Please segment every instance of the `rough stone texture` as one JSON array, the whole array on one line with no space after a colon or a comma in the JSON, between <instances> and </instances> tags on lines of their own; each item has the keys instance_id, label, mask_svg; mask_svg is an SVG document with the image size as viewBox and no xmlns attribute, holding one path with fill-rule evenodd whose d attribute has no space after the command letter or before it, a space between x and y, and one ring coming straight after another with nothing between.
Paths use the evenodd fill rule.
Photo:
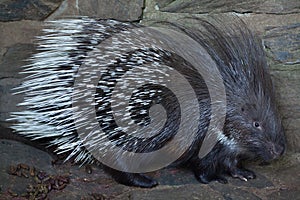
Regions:
<instances>
[{"instance_id":1,"label":"rough stone texture","mask_svg":"<svg viewBox=\"0 0 300 200\"><path fill-rule=\"evenodd\" d=\"M0 140L1 158L0 176L1 178L0 189L0 199L8 199L13 197L9 195L3 196L4 191L12 190L16 193L21 194L26 192L26 187L34 181L28 179L24 177L22 178L17 176L13 176L9 174L11 164L16 166L16 165L21 163L25 163L30 166L34 166L37 169L41 169L51 174L55 174L56 172L51 165L51 157L46 153L26 145L26 148L23 148L23 144L16 142L8 140ZM15 157L13 160L11 156Z\"/></svg>"},{"instance_id":2,"label":"rough stone texture","mask_svg":"<svg viewBox=\"0 0 300 200\"><path fill-rule=\"evenodd\" d=\"M298 22L296 21L292 24L288 24L281 26L267 28L267 29L264 36L264 42L265 48L269 51L270 59L273 63L273 64L277 63L281 63L286 65L287 68L287 66L300 63L300 57L299 59L300 51L299 46L300 38L299 40L300 34L300 19Z\"/></svg>"},{"instance_id":3,"label":"rough stone texture","mask_svg":"<svg viewBox=\"0 0 300 200\"><path fill-rule=\"evenodd\" d=\"M43 20L48 16L56 9L57 9L62 1L63 0L4 0L0 1L0 21L15 21L27 19L36 20Z\"/></svg>"},{"instance_id":4,"label":"rough stone texture","mask_svg":"<svg viewBox=\"0 0 300 200\"><path fill-rule=\"evenodd\" d=\"M0 52L4 52L0 54L2 57L4 53L5 55L6 50L2 48L9 48L9 47L17 44L28 43L33 43L35 36L40 34L40 33L42 22L37 21L23 20L24 21L10 22L0 22L0 36L1 40L0 41L0 49L2 49Z\"/></svg>"},{"instance_id":5,"label":"rough stone texture","mask_svg":"<svg viewBox=\"0 0 300 200\"><path fill-rule=\"evenodd\" d=\"M277 91L278 100L279 104L279 108L282 114L283 118L283 124L285 128L289 150L296 152L300 152L300 135L299 131L300 119L300 107L299 109L300 95L299 81L300 79L300 64L293 66L297 69L274 70L272 73Z\"/></svg>"},{"instance_id":6,"label":"rough stone texture","mask_svg":"<svg viewBox=\"0 0 300 200\"><path fill-rule=\"evenodd\" d=\"M111 18L120 20L125 21L136 21L141 19L142 14L142 10L144 6L144 0L121 0L123 1L115 0L64 0L62 4L59 9L48 18L49 19L62 18L68 16L75 16L73 15L96 17L106 19Z\"/></svg>"},{"instance_id":7,"label":"rough stone texture","mask_svg":"<svg viewBox=\"0 0 300 200\"><path fill-rule=\"evenodd\" d=\"M22 95L13 95L12 89L20 85L22 80L23 76L18 73L20 71L20 67L26 64L26 58L27 60L35 49L34 45L32 43L26 44L19 43L12 46L5 48L5 52L0 60L0 94L1 92L0 100L0 123L7 125L5 120L9 118L10 112L15 111L19 109L16 105L21 102L23 98Z\"/></svg>"},{"instance_id":8,"label":"rough stone texture","mask_svg":"<svg viewBox=\"0 0 300 200\"><path fill-rule=\"evenodd\" d=\"M40 34L39 30L40 32L42 22L32 21L24 20L26 21L8 22L0 22L0 64L0 94L1 92L0 101L0 125L7 127L9 126L6 121L7 118L9 118L9 113L18 109L16 106L22 99L22 95L12 95L12 89L18 86L21 82L23 76L19 74L21 67L27 63L26 60L31 56L35 49L33 42L36 35Z\"/></svg>"},{"instance_id":9,"label":"rough stone texture","mask_svg":"<svg viewBox=\"0 0 300 200\"><path fill-rule=\"evenodd\" d=\"M155 198L156 200L175 199L199 199L203 200L216 199L223 199L222 195L220 193L216 192L208 186L203 184L201 189L198 185L180 185L182 186L170 187L171 186L165 187L160 187L156 189L144 191L140 190L133 192L129 199L136 200L152 200ZM188 192L182 192L184 191L190 191Z\"/></svg>"},{"instance_id":10,"label":"rough stone texture","mask_svg":"<svg viewBox=\"0 0 300 200\"><path fill-rule=\"evenodd\" d=\"M156 8L164 12L183 13L193 13L197 14L210 13L223 13L227 12L246 13L267 13L271 14L280 13L294 13L300 11L300 4L298 0L292 0L288 1L288 3L284 0L276 0L278 1L270 0L250 0L246 1L234 0L190 0L177 0L173 1L167 0L161 1L155 1L157 6Z\"/></svg>"}]
</instances>

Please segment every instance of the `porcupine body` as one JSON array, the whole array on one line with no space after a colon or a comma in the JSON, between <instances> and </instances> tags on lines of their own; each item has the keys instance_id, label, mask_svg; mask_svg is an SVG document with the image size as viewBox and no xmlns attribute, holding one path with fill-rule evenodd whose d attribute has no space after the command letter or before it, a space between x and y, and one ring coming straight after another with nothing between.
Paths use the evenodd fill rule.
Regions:
<instances>
[{"instance_id":1,"label":"porcupine body","mask_svg":"<svg viewBox=\"0 0 300 200\"><path fill-rule=\"evenodd\" d=\"M159 40L143 40L143 36L148 34L137 28L143 26L111 20L100 20L83 18L53 21L44 30L44 35L39 38L38 45L40 52L32 56L32 64L24 68L24 72L29 74L18 90L26 94L22 105L26 107L26 111L13 113L13 118L19 122L12 127L20 134L33 139L49 138L50 145L56 146L58 153L67 152L75 161L85 163L95 161L94 157L86 147L86 139L95 128L101 128L105 133L88 143L90 147L102 142L102 137L106 137L115 145L121 147L127 151L138 153L149 152L160 149L175 137L178 126L183 121L179 118L184 116L178 99L171 90L166 87L150 83L142 85L135 90L127 99L130 103L125 108L129 110L130 115L122 117L131 119L139 126L147 126L151 121L149 114L150 107L160 103L166 111L166 120L161 131L144 139L126 134L126 128L121 130L114 118L111 99L114 88L121 79L133 69L140 69L141 80L126 75L126 81L136 80L136 84L148 78L165 79L166 72L160 66L165 65L170 66L185 77L196 95L196 104L199 104L198 111L201 117L188 120L197 122L197 133L189 147L175 163L184 164L192 169L200 182L205 183L215 180L225 183L224 175L230 175L244 180L255 178L255 174L251 171L243 168L242 162L246 160L255 160L259 159L267 162L277 158L284 153L285 145L285 138L279 115L276 109L274 91L261 44L241 20L236 20L232 25L224 26L197 19L193 19L202 28L188 28L179 23L160 23L191 38L206 51L205 52L216 65L222 77L226 92L226 114L225 123L222 129L218 134L218 142L205 157L199 158L198 153L208 128L212 113L210 105L213 104L203 75L199 74L190 62L172 51L160 48ZM98 126L94 126L88 119L88 113L94 110L80 109L73 104L79 99L88 99L88 90L83 89L83 93L76 93L74 87L83 65L87 66L87 76L82 76L81 82L87 85L92 81L88 77L93 76L97 77L97 69L101 72L93 97L95 101L88 102L95 109ZM139 173L124 172L108 167L104 168L119 182L124 184L145 187L151 187L158 185L156 181ZM126 33L133 30L131 37L139 37L140 46L135 46L130 37L126 38ZM83 139L77 132L79 127L88 127L87 134ZM123 84L123 90L118 95L122 96L130 87ZM148 75L152 68L158 69L158 73ZM112 38L111 43L99 46ZM89 71L88 66L93 66L96 70ZM75 125L74 118L81 119ZM125 34L116 38L115 34ZM125 49L131 45L132 49Z\"/></svg>"}]
</instances>

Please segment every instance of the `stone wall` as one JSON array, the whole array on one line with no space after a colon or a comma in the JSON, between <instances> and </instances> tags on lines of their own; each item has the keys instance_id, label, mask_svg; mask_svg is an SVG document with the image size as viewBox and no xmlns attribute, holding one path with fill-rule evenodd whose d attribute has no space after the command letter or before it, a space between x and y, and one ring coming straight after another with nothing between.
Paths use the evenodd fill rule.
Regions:
<instances>
[{"instance_id":1,"label":"stone wall","mask_svg":"<svg viewBox=\"0 0 300 200\"><path fill-rule=\"evenodd\" d=\"M22 65L26 64L26 59L36 50L33 41L35 35L39 34L43 21L69 16L82 15L93 17L106 18L113 18L125 21L138 21L143 17L142 23L149 24L154 21L161 20L175 20L189 15L200 16L208 14L214 14L235 13L245 20L253 30L263 38L264 45L267 55L269 64L272 70L272 74L277 91L277 96L288 140L289 151L296 152L300 152L300 105L300 0L279 0L275 1L271 0L250 0L246 1L234 0L227 1L223 0L214 1L202 0L145 0L124 0L122 1L114 0L5 0L0 2L0 94L0 127L7 127L10 125L4 120L9 116L9 112L17 110L16 104L21 101L22 96L11 96L11 89L20 83L22 76L18 74Z\"/></svg>"}]
</instances>

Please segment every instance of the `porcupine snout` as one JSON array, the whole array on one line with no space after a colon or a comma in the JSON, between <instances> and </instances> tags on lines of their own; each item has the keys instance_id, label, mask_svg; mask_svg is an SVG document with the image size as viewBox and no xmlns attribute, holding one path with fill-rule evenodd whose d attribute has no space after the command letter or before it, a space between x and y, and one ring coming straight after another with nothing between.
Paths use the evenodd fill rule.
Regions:
<instances>
[{"instance_id":1,"label":"porcupine snout","mask_svg":"<svg viewBox=\"0 0 300 200\"><path fill-rule=\"evenodd\" d=\"M264 151L264 155L262 156L263 160L267 162L277 159L284 154L285 150L285 141L277 142L277 143L269 141L264 144L266 145L263 145Z\"/></svg>"},{"instance_id":2,"label":"porcupine snout","mask_svg":"<svg viewBox=\"0 0 300 200\"><path fill-rule=\"evenodd\" d=\"M269 152L269 153L271 160L275 159L281 156L281 154L282 156L285 150L285 145L270 143L268 143L266 147L268 152Z\"/></svg>"}]
</instances>

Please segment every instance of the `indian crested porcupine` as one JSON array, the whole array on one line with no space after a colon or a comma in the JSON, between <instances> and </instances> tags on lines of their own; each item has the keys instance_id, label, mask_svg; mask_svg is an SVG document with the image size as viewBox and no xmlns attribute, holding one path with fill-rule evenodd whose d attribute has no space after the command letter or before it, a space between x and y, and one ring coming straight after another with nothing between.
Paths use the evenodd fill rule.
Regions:
<instances>
[{"instance_id":1,"label":"indian crested porcupine","mask_svg":"<svg viewBox=\"0 0 300 200\"><path fill-rule=\"evenodd\" d=\"M285 141L284 132L275 103L274 90L261 43L240 19L232 16L232 22L224 23L217 19L205 20L192 17L193 27L187 27L183 22L159 22L150 27L110 20L100 20L83 17L74 19L65 19L47 22L43 35L38 37L37 43L39 52L32 56L30 65L24 67L23 73L28 73L27 77L17 91L26 95L21 105L27 108L23 111L12 113L12 118L18 122L12 127L21 135L35 139L48 139L51 146L57 147L57 153L68 152L68 159L73 158L76 162L89 163L99 160L111 175L120 183L143 187L154 187L158 182L140 173L155 170L168 165L185 165L192 169L200 182L205 183L215 180L226 183L225 174L245 180L256 178L253 172L244 168L242 163L247 160L260 160L267 162L279 157L285 151Z\"/></svg>"}]
</instances>

